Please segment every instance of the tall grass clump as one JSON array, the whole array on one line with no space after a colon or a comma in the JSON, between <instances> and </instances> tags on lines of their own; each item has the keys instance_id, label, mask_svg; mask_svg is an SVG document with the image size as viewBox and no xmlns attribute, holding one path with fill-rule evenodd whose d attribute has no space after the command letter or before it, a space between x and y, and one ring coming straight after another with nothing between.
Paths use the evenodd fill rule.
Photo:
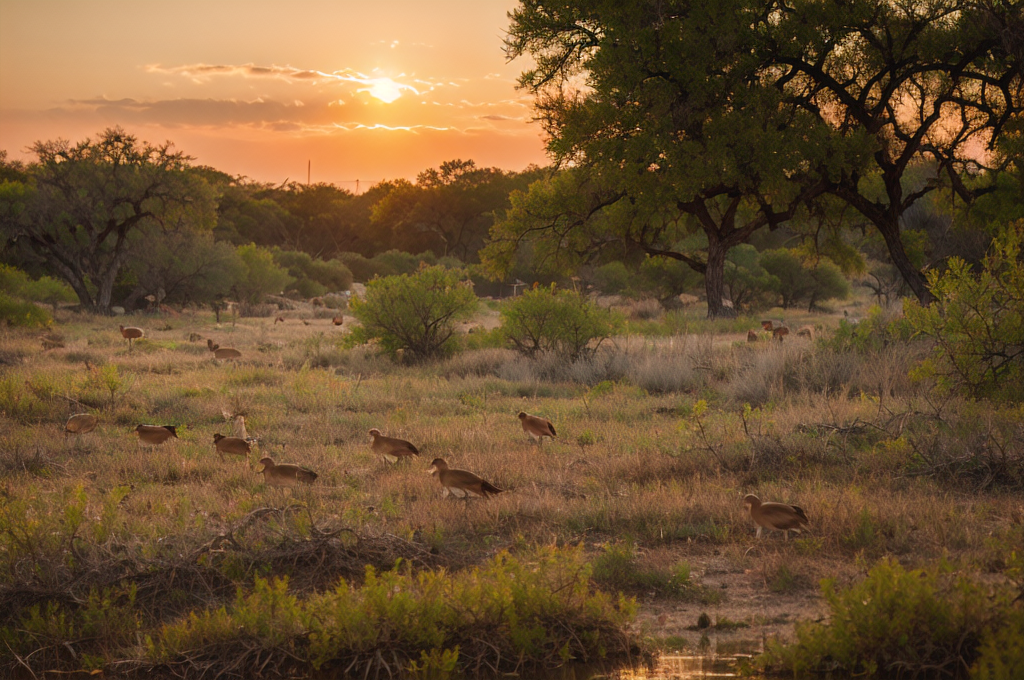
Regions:
<instances>
[{"instance_id":1,"label":"tall grass clump","mask_svg":"<svg viewBox=\"0 0 1024 680\"><path fill-rule=\"evenodd\" d=\"M821 673L877 678L930 677L966 677L984 639L1008 625L1013 611L1009 589L993 591L969 576L955 573L946 563L933 568L908 571L892 559L885 559L874 565L864 580L842 591L832 579L823 581L823 593L830 612L829 623L805 623L797 625L795 642L787 646L775 640L755 663L764 671L791 673L797 677Z\"/></svg>"},{"instance_id":2,"label":"tall grass clump","mask_svg":"<svg viewBox=\"0 0 1024 680\"><path fill-rule=\"evenodd\" d=\"M405 564L382 574L369 567L361 587L342 580L335 589L303 599L289 593L286 580L258 580L252 594L239 594L231 606L200 613L162 627L147 642L149 660L184 671L254 671L272 663L277 670L292 665L339 670L350 674L461 671L515 672L527 668L555 667L571 661L585 662L630 654L637 644L625 629L637 610L633 601L593 590L581 548L540 550L532 559L520 559L503 552L477 568L453 574L443 570L415 572Z\"/></svg>"}]
</instances>

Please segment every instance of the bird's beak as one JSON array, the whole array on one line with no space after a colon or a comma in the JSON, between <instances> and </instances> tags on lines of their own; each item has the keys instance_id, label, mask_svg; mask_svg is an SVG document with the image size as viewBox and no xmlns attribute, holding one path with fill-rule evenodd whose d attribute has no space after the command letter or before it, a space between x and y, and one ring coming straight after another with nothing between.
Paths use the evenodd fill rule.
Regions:
<instances>
[{"instance_id":1,"label":"bird's beak","mask_svg":"<svg viewBox=\"0 0 1024 680\"><path fill-rule=\"evenodd\" d=\"M436 467L434 466L432 466L426 470L427 474L434 474L436 471Z\"/></svg>"}]
</instances>

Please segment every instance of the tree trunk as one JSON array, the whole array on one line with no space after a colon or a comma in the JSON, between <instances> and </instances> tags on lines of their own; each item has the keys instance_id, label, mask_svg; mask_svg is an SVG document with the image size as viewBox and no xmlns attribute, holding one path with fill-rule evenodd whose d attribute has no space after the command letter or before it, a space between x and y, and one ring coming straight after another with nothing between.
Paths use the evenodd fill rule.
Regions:
<instances>
[{"instance_id":1,"label":"tree trunk","mask_svg":"<svg viewBox=\"0 0 1024 680\"><path fill-rule=\"evenodd\" d=\"M885 241L892 261L921 304L928 305L936 300L935 296L930 292L925 278L921 271L912 264L903 246L897 221L885 219L874 220Z\"/></svg>"},{"instance_id":2,"label":"tree trunk","mask_svg":"<svg viewBox=\"0 0 1024 680\"><path fill-rule=\"evenodd\" d=\"M710 319L726 316L732 316L736 313L723 305L724 281L724 267L727 248L723 243L709 233L709 238L707 260L705 272L705 285L708 311L706 316Z\"/></svg>"}]
</instances>

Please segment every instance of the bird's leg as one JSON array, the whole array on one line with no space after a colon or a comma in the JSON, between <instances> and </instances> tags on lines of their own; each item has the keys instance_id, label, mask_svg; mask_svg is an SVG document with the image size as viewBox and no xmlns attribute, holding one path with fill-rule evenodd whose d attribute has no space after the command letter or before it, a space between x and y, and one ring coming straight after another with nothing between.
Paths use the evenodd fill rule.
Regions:
<instances>
[{"instance_id":1,"label":"bird's leg","mask_svg":"<svg viewBox=\"0 0 1024 680\"><path fill-rule=\"evenodd\" d=\"M788 531L790 530L786 529L788 530L784 530L784 540L788 542Z\"/></svg>"},{"instance_id":2,"label":"bird's leg","mask_svg":"<svg viewBox=\"0 0 1024 680\"><path fill-rule=\"evenodd\" d=\"M762 535L762 527L758 526L756 533L756 539L760 539Z\"/></svg>"}]
</instances>

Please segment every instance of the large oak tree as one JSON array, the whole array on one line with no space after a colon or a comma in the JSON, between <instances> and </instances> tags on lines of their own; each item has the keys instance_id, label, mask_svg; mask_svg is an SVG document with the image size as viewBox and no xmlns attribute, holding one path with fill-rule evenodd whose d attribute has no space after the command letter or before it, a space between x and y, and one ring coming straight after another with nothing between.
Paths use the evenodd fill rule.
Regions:
<instances>
[{"instance_id":1,"label":"large oak tree","mask_svg":"<svg viewBox=\"0 0 1024 680\"><path fill-rule=\"evenodd\" d=\"M905 216L914 205L945 182L961 198L971 202L977 195L977 186L961 180L970 171L999 156L986 153L1009 125L1020 117L1024 103L1021 59L1024 42L1022 3L993 0L929 0L925 2L886 0L786 0L767 3L758 28L762 37L757 46L763 75L784 94L786 103L812 115L831 130L831 147L847 145L852 151L846 156L864 161L839 164L809 155L808 163L828 164L829 191L857 210L881 232L893 262L915 294L923 303L933 299L924 276L911 260L901 237ZM924 184L907 181L922 162L933 163L939 172ZM882 191L865 178L880 175Z\"/></svg>"},{"instance_id":2,"label":"large oak tree","mask_svg":"<svg viewBox=\"0 0 1024 680\"><path fill-rule=\"evenodd\" d=\"M666 0L623 3L612 0L526 0L512 14L506 50L511 58L530 54L536 65L523 74L519 83L536 95L538 116L549 138L548 149L559 165L575 167L580 181L553 180L550 188L534 187L532 197L518 197L505 220L498 224L486 258L498 272L510 259L508 252L527 242L556 244L555 253L595 254L613 244L652 256L679 259L704 275L710 317L723 314L723 275L726 253L763 227L775 228L793 215L800 203L823 190L805 157L828 152L827 135L815 118L799 108L785 106L780 91L760 79L755 53L763 4L742 0L689 2ZM680 247L686 234L702 232L706 246L696 251ZM561 186L562 196L543 199Z\"/></svg>"},{"instance_id":3,"label":"large oak tree","mask_svg":"<svg viewBox=\"0 0 1024 680\"><path fill-rule=\"evenodd\" d=\"M8 240L22 247L24 253L43 261L49 270L70 284L85 309L109 313L115 284L130 255L132 242L157 229L173 230L181 227L212 226L214 207L213 194L197 172L193 172L189 157L172 149L170 142L157 146L140 141L120 128L110 128L95 138L72 144L65 140L38 142L32 148L37 160L27 166L25 182L6 183L3 193L2 228Z\"/></svg>"}]
</instances>

